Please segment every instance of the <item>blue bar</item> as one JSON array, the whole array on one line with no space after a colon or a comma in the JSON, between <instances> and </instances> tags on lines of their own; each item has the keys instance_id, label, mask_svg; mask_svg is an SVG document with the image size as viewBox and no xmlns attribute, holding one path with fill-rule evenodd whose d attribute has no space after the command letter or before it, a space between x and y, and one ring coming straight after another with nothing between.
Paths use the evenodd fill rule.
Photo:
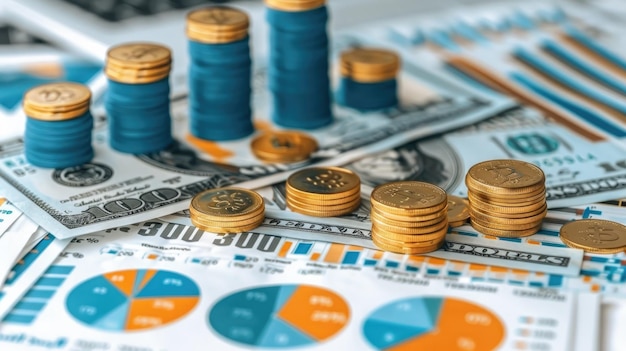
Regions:
<instances>
[{"instance_id":1,"label":"blue bar","mask_svg":"<svg viewBox=\"0 0 626 351\"><path fill-rule=\"evenodd\" d=\"M395 261L386 261L385 267L386 266L388 268L397 268L399 265L399 263Z\"/></svg>"},{"instance_id":2,"label":"blue bar","mask_svg":"<svg viewBox=\"0 0 626 351\"><path fill-rule=\"evenodd\" d=\"M453 271L448 271L448 275L451 276L459 276L463 273L459 272Z\"/></svg>"},{"instance_id":3,"label":"blue bar","mask_svg":"<svg viewBox=\"0 0 626 351\"><path fill-rule=\"evenodd\" d=\"M21 263L15 264L12 270L12 275L6 282L7 285L11 285L14 281L18 279L24 271L26 271L39 256L49 245L53 241L55 240L54 236L48 234L30 251L22 258Z\"/></svg>"},{"instance_id":4,"label":"blue bar","mask_svg":"<svg viewBox=\"0 0 626 351\"><path fill-rule=\"evenodd\" d=\"M69 275L74 268L73 266L52 266L48 268L48 270L43 274L54 274L65 275Z\"/></svg>"},{"instance_id":5,"label":"blue bar","mask_svg":"<svg viewBox=\"0 0 626 351\"><path fill-rule=\"evenodd\" d=\"M600 275L602 273L598 271L582 270L581 270L580 274L583 275L595 277Z\"/></svg>"},{"instance_id":6,"label":"blue bar","mask_svg":"<svg viewBox=\"0 0 626 351\"><path fill-rule=\"evenodd\" d=\"M458 231L455 233L462 235L469 236L478 237L478 234L469 232Z\"/></svg>"},{"instance_id":7,"label":"blue bar","mask_svg":"<svg viewBox=\"0 0 626 351\"><path fill-rule=\"evenodd\" d=\"M596 262L605 263L609 261L609 259L605 257L591 256L590 259L591 262Z\"/></svg>"},{"instance_id":8,"label":"blue bar","mask_svg":"<svg viewBox=\"0 0 626 351\"><path fill-rule=\"evenodd\" d=\"M504 237L500 237L499 240L512 242L516 242L521 243L522 241L522 239L520 238L514 238Z\"/></svg>"},{"instance_id":9,"label":"blue bar","mask_svg":"<svg viewBox=\"0 0 626 351\"><path fill-rule=\"evenodd\" d=\"M407 266L404 268L408 271L413 272L418 272L419 270L419 268L417 267L411 266Z\"/></svg>"},{"instance_id":10,"label":"blue bar","mask_svg":"<svg viewBox=\"0 0 626 351\"><path fill-rule=\"evenodd\" d=\"M604 266L604 271L607 272L613 272L617 271L619 267L607 265L608 266Z\"/></svg>"},{"instance_id":11,"label":"blue bar","mask_svg":"<svg viewBox=\"0 0 626 351\"><path fill-rule=\"evenodd\" d=\"M543 283L541 282L531 282L530 281L529 286L534 287L543 287Z\"/></svg>"},{"instance_id":12,"label":"blue bar","mask_svg":"<svg viewBox=\"0 0 626 351\"><path fill-rule=\"evenodd\" d=\"M549 230L541 229L537 232L537 234L541 234L546 235L558 237L560 232L554 231Z\"/></svg>"},{"instance_id":13,"label":"blue bar","mask_svg":"<svg viewBox=\"0 0 626 351\"><path fill-rule=\"evenodd\" d=\"M514 285L518 285L521 286L525 283L523 281L511 280L509 280L509 284L510 283Z\"/></svg>"},{"instance_id":14,"label":"blue bar","mask_svg":"<svg viewBox=\"0 0 626 351\"><path fill-rule=\"evenodd\" d=\"M294 254L300 254L304 255L308 254L313 245L314 244L308 243L299 243L296 247Z\"/></svg>"},{"instance_id":15,"label":"blue bar","mask_svg":"<svg viewBox=\"0 0 626 351\"><path fill-rule=\"evenodd\" d=\"M491 282L502 283L505 281L502 279L489 278L488 281Z\"/></svg>"},{"instance_id":16,"label":"blue bar","mask_svg":"<svg viewBox=\"0 0 626 351\"><path fill-rule=\"evenodd\" d=\"M472 277L471 280L476 282L480 282L485 281L485 279L481 277Z\"/></svg>"},{"instance_id":17,"label":"blue bar","mask_svg":"<svg viewBox=\"0 0 626 351\"><path fill-rule=\"evenodd\" d=\"M359 257L360 253L359 251L349 251L347 252L346 252L342 261L342 264L356 264L357 261Z\"/></svg>"},{"instance_id":18,"label":"blue bar","mask_svg":"<svg viewBox=\"0 0 626 351\"><path fill-rule=\"evenodd\" d=\"M33 289L29 291L28 291L24 298L37 298L48 299L52 297L56 291L54 290L47 290Z\"/></svg>"},{"instance_id":19,"label":"blue bar","mask_svg":"<svg viewBox=\"0 0 626 351\"><path fill-rule=\"evenodd\" d=\"M377 262L376 260L367 259L364 261L364 265L367 266L374 266L378 263Z\"/></svg>"},{"instance_id":20,"label":"blue bar","mask_svg":"<svg viewBox=\"0 0 626 351\"><path fill-rule=\"evenodd\" d=\"M3 322L15 323L20 324L28 324L32 323L35 317L35 315L26 315L8 314L3 320Z\"/></svg>"},{"instance_id":21,"label":"blue bar","mask_svg":"<svg viewBox=\"0 0 626 351\"><path fill-rule=\"evenodd\" d=\"M35 287L40 287L44 286L57 287L61 285L65 279L66 278L60 278L42 277L35 283Z\"/></svg>"},{"instance_id":22,"label":"blue bar","mask_svg":"<svg viewBox=\"0 0 626 351\"><path fill-rule=\"evenodd\" d=\"M427 269L427 274L434 275L435 275L439 274L440 270L438 269Z\"/></svg>"},{"instance_id":23,"label":"blue bar","mask_svg":"<svg viewBox=\"0 0 626 351\"><path fill-rule=\"evenodd\" d=\"M558 247L567 247L566 245L558 243L545 242L541 242L542 247L543 246Z\"/></svg>"},{"instance_id":24,"label":"blue bar","mask_svg":"<svg viewBox=\"0 0 626 351\"><path fill-rule=\"evenodd\" d=\"M548 286L553 287L558 287L562 286L563 280L563 276L559 275L555 275L551 274L550 276L549 274Z\"/></svg>"},{"instance_id":25,"label":"blue bar","mask_svg":"<svg viewBox=\"0 0 626 351\"><path fill-rule=\"evenodd\" d=\"M19 310L24 311L38 311L42 310L45 306L46 304L42 302L28 302L20 301L20 302L16 304L13 310L13 312L15 312Z\"/></svg>"},{"instance_id":26,"label":"blue bar","mask_svg":"<svg viewBox=\"0 0 626 351\"><path fill-rule=\"evenodd\" d=\"M246 256L242 255L235 255L234 258L235 261L244 261L246 260Z\"/></svg>"}]
</instances>

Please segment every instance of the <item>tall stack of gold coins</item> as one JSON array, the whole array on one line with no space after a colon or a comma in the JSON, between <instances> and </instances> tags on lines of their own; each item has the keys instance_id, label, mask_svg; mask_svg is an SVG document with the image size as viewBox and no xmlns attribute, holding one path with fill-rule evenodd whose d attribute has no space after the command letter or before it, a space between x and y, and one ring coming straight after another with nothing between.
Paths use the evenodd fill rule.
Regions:
<instances>
[{"instance_id":1,"label":"tall stack of gold coins","mask_svg":"<svg viewBox=\"0 0 626 351\"><path fill-rule=\"evenodd\" d=\"M336 167L311 167L295 172L286 181L286 195L287 205L292 211L307 215L318 217L331 217L345 215L355 211L360 205L360 178L354 173L348 170Z\"/></svg>"},{"instance_id":2,"label":"tall stack of gold coins","mask_svg":"<svg viewBox=\"0 0 626 351\"><path fill-rule=\"evenodd\" d=\"M379 185L372 191L371 199L372 240L377 246L386 251L408 254L417 254L435 251L443 245L448 228L448 199L445 191L437 186L428 183L416 181L402 181Z\"/></svg>"},{"instance_id":3,"label":"tall stack of gold coins","mask_svg":"<svg viewBox=\"0 0 626 351\"><path fill-rule=\"evenodd\" d=\"M23 104L23 110L27 117L25 133L25 157L31 165L47 168L61 168L77 166L91 161L94 155L92 144L92 135L93 119L89 110L91 95L89 88L81 84L68 82L61 82L41 85L30 90L24 95Z\"/></svg>"},{"instance_id":4,"label":"tall stack of gold coins","mask_svg":"<svg viewBox=\"0 0 626 351\"><path fill-rule=\"evenodd\" d=\"M471 167L466 175L465 180L468 190L468 195L471 225L478 231L484 234L505 237L521 237L535 234L540 228L547 211L545 181L545 175L539 167L523 161L503 159L504 160L492 160L479 163Z\"/></svg>"},{"instance_id":5,"label":"tall stack of gold coins","mask_svg":"<svg viewBox=\"0 0 626 351\"><path fill-rule=\"evenodd\" d=\"M400 68L400 58L395 52L387 50L370 48L353 48L342 53L340 57L340 73L342 77L336 98L340 104L359 110L374 110L392 107L398 104L396 77Z\"/></svg>"},{"instance_id":6,"label":"tall stack of gold coins","mask_svg":"<svg viewBox=\"0 0 626 351\"><path fill-rule=\"evenodd\" d=\"M112 47L107 53L106 63L104 71L108 78L108 88L105 101L105 107L108 115L109 135L110 146L117 151L134 154L141 154L161 151L174 142L171 133L170 96L169 75L172 61L171 52L168 48L161 45L149 43L129 43Z\"/></svg>"},{"instance_id":7,"label":"tall stack of gold coins","mask_svg":"<svg viewBox=\"0 0 626 351\"><path fill-rule=\"evenodd\" d=\"M192 224L198 228L209 232L218 233L238 233L252 230L261 225L265 217L265 209L263 197L251 190L233 187L210 189L196 194L191 202L189 209Z\"/></svg>"}]
</instances>

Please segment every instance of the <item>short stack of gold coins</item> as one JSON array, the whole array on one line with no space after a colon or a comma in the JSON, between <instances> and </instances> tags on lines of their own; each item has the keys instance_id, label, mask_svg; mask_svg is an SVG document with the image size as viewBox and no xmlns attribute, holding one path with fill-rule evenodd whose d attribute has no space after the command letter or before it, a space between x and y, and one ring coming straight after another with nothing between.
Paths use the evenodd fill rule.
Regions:
<instances>
[{"instance_id":1,"label":"short stack of gold coins","mask_svg":"<svg viewBox=\"0 0 626 351\"><path fill-rule=\"evenodd\" d=\"M478 231L484 234L503 237L521 237L535 234L540 228L547 211L545 181L545 175L539 167L524 161L503 159L481 162L471 167L466 175L465 181L468 189L468 195L471 225Z\"/></svg>"},{"instance_id":2,"label":"short stack of gold coins","mask_svg":"<svg viewBox=\"0 0 626 351\"><path fill-rule=\"evenodd\" d=\"M346 169L335 167L310 167L298 171L289 176L286 183L286 199L287 205L292 211L311 216L320 217L334 217L349 214L359 208L361 199L360 194L360 178L354 173Z\"/></svg>"},{"instance_id":3,"label":"short stack of gold coins","mask_svg":"<svg viewBox=\"0 0 626 351\"><path fill-rule=\"evenodd\" d=\"M358 82L367 83L380 82L396 78L400 68L400 57L394 52L389 50L370 48L353 48L342 53L340 57L340 74L344 77L348 77Z\"/></svg>"},{"instance_id":4,"label":"short stack of gold coins","mask_svg":"<svg viewBox=\"0 0 626 351\"><path fill-rule=\"evenodd\" d=\"M218 44L229 43L240 40L248 36L249 19L246 13L232 8L218 6L196 9L187 15L186 28L186 34L189 39L204 43Z\"/></svg>"},{"instance_id":5,"label":"short stack of gold coins","mask_svg":"<svg viewBox=\"0 0 626 351\"><path fill-rule=\"evenodd\" d=\"M155 82L169 76L172 62L172 58L170 49L161 45L149 43L125 43L111 48L107 53L106 63L104 71L108 78L117 82L131 84L145 84Z\"/></svg>"},{"instance_id":6,"label":"short stack of gold coins","mask_svg":"<svg viewBox=\"0 0 626 351\"><path fill-rule=\"evenodd\" d=\"M436 185L417 181L399 181L376 186L371 195L371 202L372 240L377 246L386 251L407 254L418 254L431 252L437 250L443 245L448 228L448 200L446 192Z\"/></svg>"},{"instance_id":7,"label":"short stack of gold coins","mask_svg":"<svg viewBox=\"0 0 626 351\"><path fill-rule=\"evenodd\" d=\"M201 192L194 196L189 207L190 215L191 220L194 226L205 231L216 233L238 233L252 230L259 226L264 220L265 216L265 207L263 197L251 190L234 187L226 187L224 188L210 189Z\"/></svg>"}]
</instances>

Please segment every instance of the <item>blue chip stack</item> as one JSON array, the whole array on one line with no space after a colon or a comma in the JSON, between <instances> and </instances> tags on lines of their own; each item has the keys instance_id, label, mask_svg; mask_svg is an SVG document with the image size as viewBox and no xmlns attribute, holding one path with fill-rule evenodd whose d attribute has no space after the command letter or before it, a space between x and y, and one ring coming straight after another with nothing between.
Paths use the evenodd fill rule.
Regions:
<instances>
[{"instance_id":1,"label":"blue chip stack","mask_svg":"<svg viewBox=\"0 0 626 351\"><path fill-rule=\"evenodd\" d=\"M339 104L364 112L394 107L398 105L398 99L397 94L398 86L396 77L400 66L400 59L394 52L386 50L366 48L355 48L346 51L341 54L340 72L342 77L337 94L337 100Z\"/></svg>"},{"instance_id":2,"label":"blue chip stack","mask_svg":"<svg viewBox=\"0 0 626 351\"><path fill-rule=\"evenodd\" d=\"M188 14L186 32L189 39L189 51L191 62L189 70L189 104L190 133L198 138L215 141L223 141L243 138L253 133L251 98L251 65L248 30L249 24L248 16L243 12L233 8L218 6L214 6L193 11Z\"/></svg>"},{"instance_id":3,"label":"blue chip stack","mask_svg":"<svg viewBox=\"0 0 626 351\"><path fill-rule=\"evenodd\" d=\"M272 115L273 121L284 127L304 129L315 129L332 123L333 119L331 108L331 88L329 74L329 42L327 32L328 13L324 0L265 0L267 7L266 18L270 28L268 77L270 90L273 96Z\"/></svg>"},{"instance_id":4,"label":"blue chip stack","mask_svg":"<svg viewBox=\"0 0 626 351\"><path fill-rule=\"evenodd\" d=\"M85 86L77 83L63 82L40 85L30 90L25 94L23 108L27 117L25 135L25 157L31 165L44 168L62 168L78 166L91 161L94 156L92 145L92 136L93 120L90 110L91 91Z\"/></svg>"},{"instance_id":5,"label":"blue chip stack","mask_svg":"<svg viewBox=\"0 0 626 351\"><path fill-rule=\"evenodd\" d=\"M119 45L108 50L105 72L109 80L108 88L105 100L105 107L108 115L109 135L109 143L112 148L123 153L138 154L157 152L167 148L173 141L171 127L169 73L171 69L171 51L167 48L158 44L146 43L131 43Z\"/></svg>"}]
</instances>

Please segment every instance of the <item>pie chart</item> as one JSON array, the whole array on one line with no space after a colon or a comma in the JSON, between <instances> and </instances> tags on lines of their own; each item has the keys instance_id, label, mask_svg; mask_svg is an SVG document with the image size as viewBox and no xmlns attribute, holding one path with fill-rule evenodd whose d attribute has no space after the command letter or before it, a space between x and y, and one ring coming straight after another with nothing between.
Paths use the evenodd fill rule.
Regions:
<instances>
[{"instance_id":1,"label":"pie chart","mask_svg":"<svg viewBox=\"0 0 626 351\"><path fill-rule=\"evenodd\" d=\"M327 289L308 285L275 285L253 288L232 293L219 300L209 311L208 321L213 330L226 339L237 343L259 347L284 348L316 344L334 336L348 323L350 313L348 305L342 297Z\"/></svg>"},{"instance_id":2,"label":"pie chart","mask_svg":"<svg viewBox=\"0 0 626 351\"><path fill-rule=\"evenodd\" d=\"M171 271L148 269L134 269L117 271L96 276L81 283L70 292L66 300L66 308L71 315L81 322L97 329L116 331L130 331L155 328L172 322L184 316L194 308L198 302L200 293L196 284L186 276Z\"/></svg>"},{"instance_id":3,"label":"pie chart","mask_svg":"<svg viewBox=\"0 0 626 351\"><path fill-rule=\"evenodd\" d=\"M417 297L399 300L385 305L377 309L368 316L363 326L363 332L367 340L378 350L394 351L425 350L468 351L484 351L495 350L503 341L505 333L505 328L498 316L483 307L468 301L449 297Z\"/></svg>"}]
</instances>

